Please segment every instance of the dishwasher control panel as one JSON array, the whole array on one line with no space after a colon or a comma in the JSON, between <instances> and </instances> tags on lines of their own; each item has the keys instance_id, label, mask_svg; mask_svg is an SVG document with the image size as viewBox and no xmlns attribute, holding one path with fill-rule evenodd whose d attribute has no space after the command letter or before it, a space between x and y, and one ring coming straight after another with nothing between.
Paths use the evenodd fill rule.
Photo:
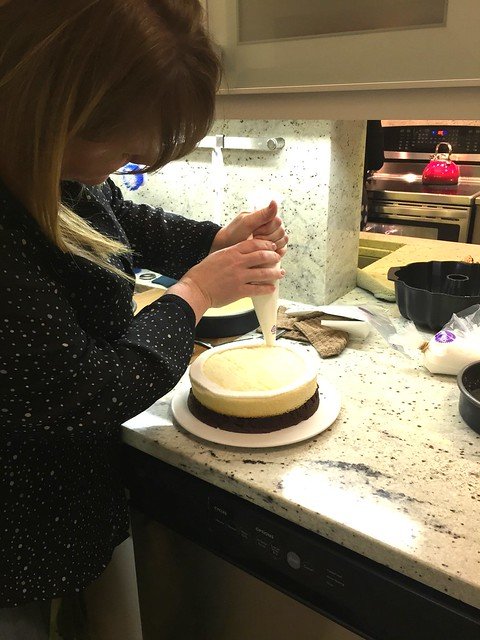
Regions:
<instances>
[{"instance_id":1,"label":"dishwasher control panel","mask_svg":"<svg viewBox=\"0 0 480 640\"><path fill-rule=\"evenodd\" d=\"M321 581L326 587L336 589L345 587L344 578L338 567L321 561L314 547L310 548L304 541L291 539L289 534L269 520L265 520L258 514L255 520L250 520L250 513L234 509L225 501L216 496L209 496L208 501L209 526L214 536L229 538L232 545L240 545L240 553L250 554L278 571L290 574L295 580L299 580L314 587L318 587Z\"/></svg>"}]
</instances>

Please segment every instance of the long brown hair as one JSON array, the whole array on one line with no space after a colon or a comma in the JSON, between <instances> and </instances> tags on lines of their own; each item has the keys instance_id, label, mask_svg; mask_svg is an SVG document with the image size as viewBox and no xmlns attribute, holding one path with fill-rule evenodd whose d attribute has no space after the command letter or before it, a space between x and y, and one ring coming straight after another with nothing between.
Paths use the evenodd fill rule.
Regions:
<instances>
[{"instance_id":1,"label":"long brown hair","mask_svg":"<svg viewBox=\"0 0 480 640\"><path fill-rule=\"evenodd\" d=\"M197 0L12 0L0 6L0 164L1 176L37 221L43 231L61 250L79 255L111 269L108 261L111 256L126 250L121 244L100 234L61 203L60 184L63 155L68 141L75 136L107 142L120 134L126 128L133 129L158 140L158 157L147 170L153 171L191 151L211 126L220 72L219 60L204 29L202 9Z\"/></svg>"}]
</instances>

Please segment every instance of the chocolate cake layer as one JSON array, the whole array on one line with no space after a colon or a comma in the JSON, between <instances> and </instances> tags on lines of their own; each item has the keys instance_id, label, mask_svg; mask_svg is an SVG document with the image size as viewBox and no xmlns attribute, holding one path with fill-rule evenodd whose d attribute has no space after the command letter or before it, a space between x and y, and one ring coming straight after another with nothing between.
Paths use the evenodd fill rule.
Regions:
<instances>
[{"instance_id":1,"label":"chocolate cake layer","mask_svg":"<svg viewBox=\"0 0 480 640\"><path fill-rule=\"evenodd\" d=\"M227 431L242 433L267 433L277 431L295 425L304 420L312 416L318 408L319 404L319 394L317 389L313 396L298 408L290 412L274 416L255 418L244 418L220 414L210 410L203 405L196 399L191 390L188 397L188 407L191 413L198 419L207 425Z\"/></svg>"}]
</instances>

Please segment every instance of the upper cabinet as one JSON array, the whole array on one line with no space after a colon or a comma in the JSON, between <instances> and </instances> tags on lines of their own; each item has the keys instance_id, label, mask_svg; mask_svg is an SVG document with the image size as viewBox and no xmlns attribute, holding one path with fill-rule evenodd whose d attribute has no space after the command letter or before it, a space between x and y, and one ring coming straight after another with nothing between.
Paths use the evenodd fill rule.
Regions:
<instances>
[{"instance_id":1,"label":"upper cabinet","mask_svg":"<svg viewBox=\"0 0 480 640\"><path fill-rule=\"evenodd\" d=\"M480 0L205 0L207 10L209 29L222 51L224 59L225 78L224 93L258 93L454 87L480 87Z\"/></svg>"}]
</instances>

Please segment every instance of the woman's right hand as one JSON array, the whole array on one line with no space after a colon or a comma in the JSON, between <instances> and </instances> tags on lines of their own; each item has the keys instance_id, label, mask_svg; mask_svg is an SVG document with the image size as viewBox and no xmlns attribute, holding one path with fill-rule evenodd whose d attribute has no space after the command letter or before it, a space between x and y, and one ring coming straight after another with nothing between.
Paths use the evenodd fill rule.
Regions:
<instances>
[{"instance_id":1,"label":"woman's right hand","mask_svg":"<svg viewBox=\"0 0 480 640\"><path fill-rule=\"evenodd\" d=\"M249 239L210 254L201 262L189 270L176 284L169 288L169 293L177 295L190 304L198 322L208 308L223 306L241 298L274 293L274 282L284 277L285 272L280 265L280 257L276 250L276 245L269 240Z\"/></svg>"}]
</instances>

